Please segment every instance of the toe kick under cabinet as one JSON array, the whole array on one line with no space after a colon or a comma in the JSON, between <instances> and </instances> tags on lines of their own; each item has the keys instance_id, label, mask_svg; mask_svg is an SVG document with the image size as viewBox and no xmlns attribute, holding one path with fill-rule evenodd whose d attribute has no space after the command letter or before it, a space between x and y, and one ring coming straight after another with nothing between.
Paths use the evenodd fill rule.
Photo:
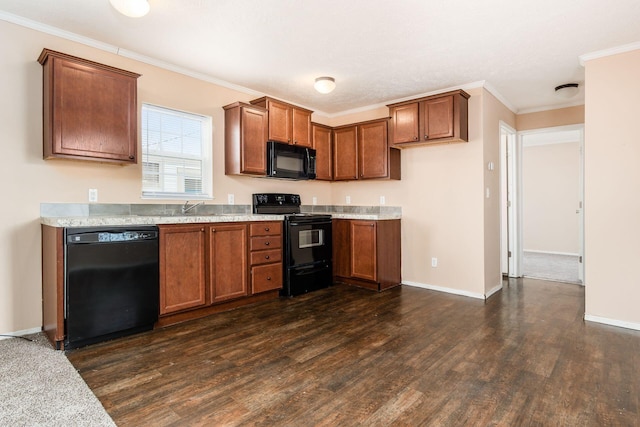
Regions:
<instances>
[{"instance_id":1,"label":"toe kick under cabinet","mask_svg":"<svg viewBox=\"0 0 640 427\"><path fill-rule=\"evenodd\" d=\"M159 225L160 237L160 326L176 323L264 300L277 298L282 284L282 224L278 222L258 222L186 224Z\"/></svg>"},{"instance_id":2,"label":"toe kick under cabinet","mask_svg":"<svg viewBox=\"0 0 640 427\"><path fill-rule=\"evenodd\" d=\"M374 290L381 291L401 284L401 220L367 220L333 219L333 270L334 282L350 284Z\"/></svg>"}]
</instances>

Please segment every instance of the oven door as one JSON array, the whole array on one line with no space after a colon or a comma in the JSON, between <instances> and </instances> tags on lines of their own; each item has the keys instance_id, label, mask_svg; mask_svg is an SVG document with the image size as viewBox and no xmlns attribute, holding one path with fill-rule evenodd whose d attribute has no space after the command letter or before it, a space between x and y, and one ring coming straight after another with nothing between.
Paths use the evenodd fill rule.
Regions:
<instances>
[{"instance_id":1,"label":"oven door","mask_svg":"<svg viewBox=\"0 0 640 427\"><path fill-rule=\"evenodd\" d=\"M286 233L286 267L290 267L310 264L323 261L330 262L332 257L332 242L331 238L332 230L332 224L330 219L320 221L309 219L294 219L287 220Z\"/></svg>"}]
</instances>

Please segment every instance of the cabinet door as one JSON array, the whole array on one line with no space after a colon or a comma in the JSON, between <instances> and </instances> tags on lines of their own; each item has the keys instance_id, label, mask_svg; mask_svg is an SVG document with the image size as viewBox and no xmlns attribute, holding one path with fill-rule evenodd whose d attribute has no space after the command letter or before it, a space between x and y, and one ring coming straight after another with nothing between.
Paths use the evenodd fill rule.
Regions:
<instances>
[{"instance_id":1,"label":"cabinet door","mask_svg":"<svg viewBox=\"0 0 640 427\"><path fill-rule=\"evenodd\" d=\"M377 273L376 250L377 246L376 235L376 223L373 221L365 221L353 220L350 227L351 261L351 276L357 278L374 281L377 281Z\"/></svg>"},{"instance_id":2,"label":"cabinet door","mask_svg":"<svg viewBox=\"0 0 640 427\"><path fill-rule=\"evenodd\" d=\"M330 127L314 124L312 125L313 147L316 151L316 180L332 180L333 175L332 164L332 133Z\"/></svg>"},{"instance_id":3,"label":"cabinet door","mask_svg":"<svg viewBox=\"0 0 640 427\"><path fill-rule=\"evenodd\" d=\"M270 264L258 266L252 268L252 290L254 294L279 289L281 289L283 285L283 270L281 262L274 264Z\"/></svg>"},{"instance_id":4,"label":"cabinet door","mask_svg":"<svg viewBox=\"0 0 640 427\"><path fill-rule=\"evenodd\" d=\"M419 102L409 104L391 108L390 112L392 119L392 144L414 142L419 141Z\"/></svg>"},{"instance_id":5,"label":"cabinet door","mask_svg":"<svg viewBox=\"0 0 640 427\"><path fill-rule=\"evenodd\" d=\"M269 122L268 133L268 139L285 143L291 143L292 114L290 105L271 100L269 100L268 105Z\"/></svg>"},{"instance_id":6,"label":"cabinet door","mask_svg":"<svg viewBox=\"0 0 640 427\"><path fill-rule=\"evenodd\" d=\"M423 102L423 131L424 141L453 137L454 133L453 106L453 95L428 100Z\"/></svg>"},{"instance_id":7,"label":"cabinet door","mask_svg":"<svg viewBox=\"0 0 640 427\"><path fill-rule=\"evenodd\" d=\"M160 257L159 261L160 273L160 315L206 305L205 252L205 227L200 225L186 226L159 226Z\"/></svg>"},{"instance_id":8,"label":"cabinet door","mask_svg":"<svg viewBox=\"0 0 640 427\"><path fill-rule=\"evenodd\" d=\"M332 220L332 237L333 259L333 275L346 278L351 276L351 249L350 238L351 234L350 227L350 220Z\"/></svg>"},{"instance_id":9,"label":"cabinet door","mask_svg":"<svg viewBox=\"0 0 640 427\"><path fill-rule=\"evenodd\" d=\"M334 167L334 180L353 180L357 179L358 166L357 149L357 126L349 126L349 127L334 129L333 161Z\"/></svg>"},{"instance_id":10,"label":"cabinet door","mask_svg":"<svg viewBox=\"0 0 640 427\"><path fill-rule=\"evenodd\" d=\"M50 132L51 141L44 144L52 144L51 151L45 145L45 156L67 156L135 163L137 147L137 112L136 91L137 79L106 69L102 69L60 58L53 58L52 93L51 106L45 105L45 115L49 107L53 110L48 112L51 116L49 125L51 129L46 129L45 134Z\"/></svg>"},{"instance_id":11,"label":"cabinet door","mask_svg":"<svg viewBox=\"0 0 640 427\"><path fill-rule=\"evenodd\" d=\"M292 121L292 134L293 144L305 147L312 148L311 129L311 112L301 109L293 108L291 113Z\"/></svg>"},{"instance_id":12,"label":"cabinet door","mask_svg":"<svg viewBox=\"0 0 640 427\"><path fill-rule=\"evenodd\" d=\"M241 107L241 123L240 127L241 137L241 166L240 173L266 175L266 147L268 123L268 115L266 111L247 107Z\"/></svg>"},{"instance_id":13,"label":"cabinet door","mask_svg":"<svg viewBox=\"0 0 640 427\"><path fill-rule=\"evenodd\" d=\"M387 120L382 120L371 123L363 124L358 126L359 176L360 179L376 178L383 178L388 177L389 151L387 140L387 135L388 129Z\"/></svg>"},{"instance_id":14,"label":"cabinet door","mask_svg":"<svg viewBox=\"0 0 640 427\"><path fill-rule=\"evenodd\" d=\"M217 302L248 295L247 278L248 266L247 261L248 257L247 250L247 227L244 223L239 225L213 225L209 227L210 238L209 243L210 253L209 280L211 303Z\"/></svg>"}]
</instances>

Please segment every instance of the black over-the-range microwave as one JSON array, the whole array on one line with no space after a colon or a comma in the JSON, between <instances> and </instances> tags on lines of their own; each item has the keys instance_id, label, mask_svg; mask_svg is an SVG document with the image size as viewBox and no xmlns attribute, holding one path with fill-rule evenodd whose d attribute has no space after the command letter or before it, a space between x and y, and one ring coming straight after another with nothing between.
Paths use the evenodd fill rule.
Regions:
<instances>
[{"instance_id":1,"label":"black over-the-range microwave","mask_svg":"<svg viewBox=\"0 0 640 427\"><path fill-rule=\"evenodd\" d=\"M285 144L274 141L267 141L267 177L301 180L316 179L316 150L309 148Z\"/></svg>"}]
</instances>

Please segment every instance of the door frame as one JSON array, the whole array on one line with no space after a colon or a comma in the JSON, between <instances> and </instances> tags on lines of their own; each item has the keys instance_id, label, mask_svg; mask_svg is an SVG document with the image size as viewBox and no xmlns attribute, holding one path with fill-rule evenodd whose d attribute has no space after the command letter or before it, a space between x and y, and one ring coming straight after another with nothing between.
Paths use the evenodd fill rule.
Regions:
<instances>
[{"instance_id":1,"label":"door frame","mask_svg":"<svg viewBox=\"0 0 640 427\"><path fill-rule=\"evenodd\" d=\"M579 162L579 205L576 209L579 219L579 255L581 259L579 266L579 278L583 287L585 282L584 277L585 266L584 247L584 124L569 125L543 128L522 131L518 131L514 155L507 157L508 169L514 173L510 173L507 179L511 178L516 181L509 182L514 191L512 205L515 209L513 216L509 216L510 222L514 227L515 240L509 239L509 248L512 252L514 270L509 269L509 277L522 277L521 269L523 254L522 238L523 228L523 209L522 204L523 188L522 165L523 139L528 135L561 131L579 131L579 145L580 149Z\"/></svg>"},{"instance_id":2,"label":"door frame","mask_svg":"<svg viewBox=\"0 0 640 427\"><path fill-rule=\"evenodd\" d=\"M499 124L500 132L500 195L501 199L500 219L501 223L500 256L501 272L509 277L521 277L520 258L517 256L518 248L521 244L521 227L519 227L518 211L518 195L522 192L518 191L518 183L522 181L517 179L517 173L520 169L520 153L517 142L517 131L501 120Z\"/></svg>"}]
</instances>

